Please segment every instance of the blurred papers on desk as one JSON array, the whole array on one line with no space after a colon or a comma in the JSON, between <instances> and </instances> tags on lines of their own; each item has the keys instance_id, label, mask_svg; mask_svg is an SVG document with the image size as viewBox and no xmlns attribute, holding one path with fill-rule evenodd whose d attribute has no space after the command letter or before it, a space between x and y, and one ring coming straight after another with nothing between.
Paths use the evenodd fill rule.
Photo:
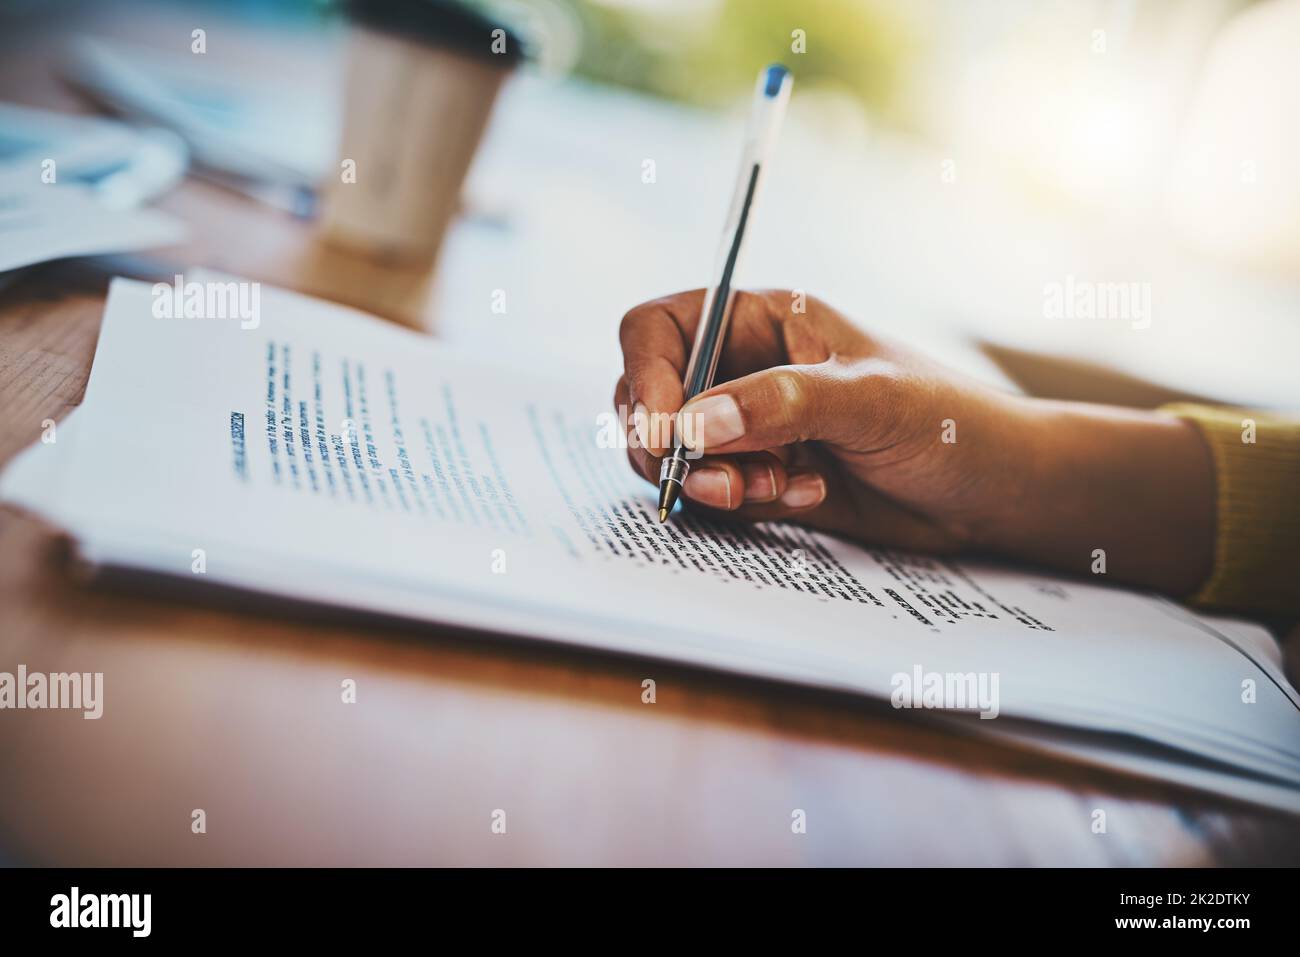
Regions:
<instances>
[{"instance_id":1,"label":"blurred papers on desk","mask_svg":"<svg viewBox=\"0 0 1300 957\"><path fill-rule=\"evenodd\" d=\"M288 86L209 67L204 59L86 35L68 44L61 67L65 78L95 102L131 120L167 127L182 137L192 151L198 173L271 204L305 216L313 210L316 185L327 175L338 135L340 102L328 68L322 71L322 82Z\"/></svg>"},{"instance_id":2,"label":"blurred papers on desk","mask_svg":"<svg viewBox=\"0 0 1300 957\"><path fill-rule=\"evenodd\" d=\"M172 244L186 237L183 224L162 212L136 208L175 185L185 173L186 155L183 145L164 130L138 130L105 120L0 104L0 274L42 261L74 256L106 254Z\"/></svg>"}]
</instances>

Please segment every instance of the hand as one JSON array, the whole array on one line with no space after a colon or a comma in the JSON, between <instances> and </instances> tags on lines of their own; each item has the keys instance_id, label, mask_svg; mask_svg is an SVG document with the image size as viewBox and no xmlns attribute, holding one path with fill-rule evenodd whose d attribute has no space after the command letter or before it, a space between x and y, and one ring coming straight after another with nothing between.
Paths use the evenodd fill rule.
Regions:
<instances>
[{"instance_id":1,"label":"hand","mask_svg":"<svg viewBox=\"0 0 1300 957\"><path fill-rule=\"evenodd\" d=\"M808 296L802 303L790 292L737 293L716 386L682 408L682 381L704 294L696 290L645 303L626 314L619 332L626 366L615 393L615 406L624 411L633 468L657 485L660 456L670 448L672 416L681 411L684 440L704 456L694 461L682 492L689 505L713 513L755 520L788 519L870 543L941 553L984 550L1083 573L1093 570L1097 548L1105 552L1108 577L1180 593L1192 590L1208 574L1213 542L1213 471L1208 451L1194 427L1173 416L1029 399L996 391L863 331L832 307Z\"/></svg>"}]
</instances>

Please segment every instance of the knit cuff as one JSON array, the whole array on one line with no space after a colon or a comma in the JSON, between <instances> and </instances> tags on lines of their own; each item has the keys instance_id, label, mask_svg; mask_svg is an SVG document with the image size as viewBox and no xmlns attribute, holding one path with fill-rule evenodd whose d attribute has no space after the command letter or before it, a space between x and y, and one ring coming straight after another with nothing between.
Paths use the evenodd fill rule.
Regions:
<instances>
[{"instance_id":1,"label":"knit cuff","mask_svg":"<svg viewBox=\"0 0 1300 957\"><path fill-rule=\"evenodd\" d=\"M1300 613L1300 419L1237 409L1226 409L1180 403L1166 406L1162 409L1194 423L1202 433L1211 451L1215 467L1217 510L1213 571L1191 602L1205 607L1280 614Z\"/></svg>"}]
</instances>

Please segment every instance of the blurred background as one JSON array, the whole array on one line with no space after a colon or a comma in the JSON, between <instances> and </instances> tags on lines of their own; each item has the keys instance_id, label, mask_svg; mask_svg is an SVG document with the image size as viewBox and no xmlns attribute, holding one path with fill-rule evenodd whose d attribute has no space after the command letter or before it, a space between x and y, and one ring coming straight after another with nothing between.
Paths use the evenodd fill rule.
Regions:
<instances>
[{"instance_id":1,"label":"blurred background","mask_svg":"<svg viewBox=\"0 0 1300 957\"><path fill-rule=\"evenodd\" d=\"M1274 407L1300 407L1300 176L1300 0L466 0L461 5L509 28L528 54L499 96L434 272L371 273L314 251L307 240L320 207L317 187L338 168L349 25L342 3L319 0L194 2L13 0L0 6L0 100L73 112L97 112L180 130L194 172L258 212L236 212L207 193L172 191L155 202L187 223L192 239L158 267L185 260L359 304L508 361L535 362L539 350L613 381L619 363L614 331L624 310L642 299L707 283L732 185L750 88L760 66L778 59L795 72L794 99L755 224L742 280L750 286L789 287L823 297L877 332L907 340L980 378L1042 394L1149 405L1179 396ZM1150 295L1149 322L1114 316L1061 316L1046 305L1054 291L1079 285L1140 284ZM0 160L25 149L11 127L0 140ZM144 83L165 102L141 114ZM203 57L192 51L193 30L205 31Z\"/></svg>"}]
</instances>

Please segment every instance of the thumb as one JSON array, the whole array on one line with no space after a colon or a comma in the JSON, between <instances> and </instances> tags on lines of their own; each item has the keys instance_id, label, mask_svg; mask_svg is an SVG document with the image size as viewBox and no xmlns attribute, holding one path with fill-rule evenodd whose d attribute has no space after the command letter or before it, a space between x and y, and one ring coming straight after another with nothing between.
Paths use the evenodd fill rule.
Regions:
<instances>
[{"instance_id":1,"label":"thumb","mask_svg":"<svg viewBox=\"0 0 1300 957\"><path fill-rule=\"evenodd\" d=\"M895 376L871 368L873 362L848 364L833 359L817 364L780 366L758 372L721 384L689 401L678 414L681 440L694 451L722 454L758 451L815 439L855 450L868 448L882 420L882 392Z\"/></svg>"}]
</instances>

